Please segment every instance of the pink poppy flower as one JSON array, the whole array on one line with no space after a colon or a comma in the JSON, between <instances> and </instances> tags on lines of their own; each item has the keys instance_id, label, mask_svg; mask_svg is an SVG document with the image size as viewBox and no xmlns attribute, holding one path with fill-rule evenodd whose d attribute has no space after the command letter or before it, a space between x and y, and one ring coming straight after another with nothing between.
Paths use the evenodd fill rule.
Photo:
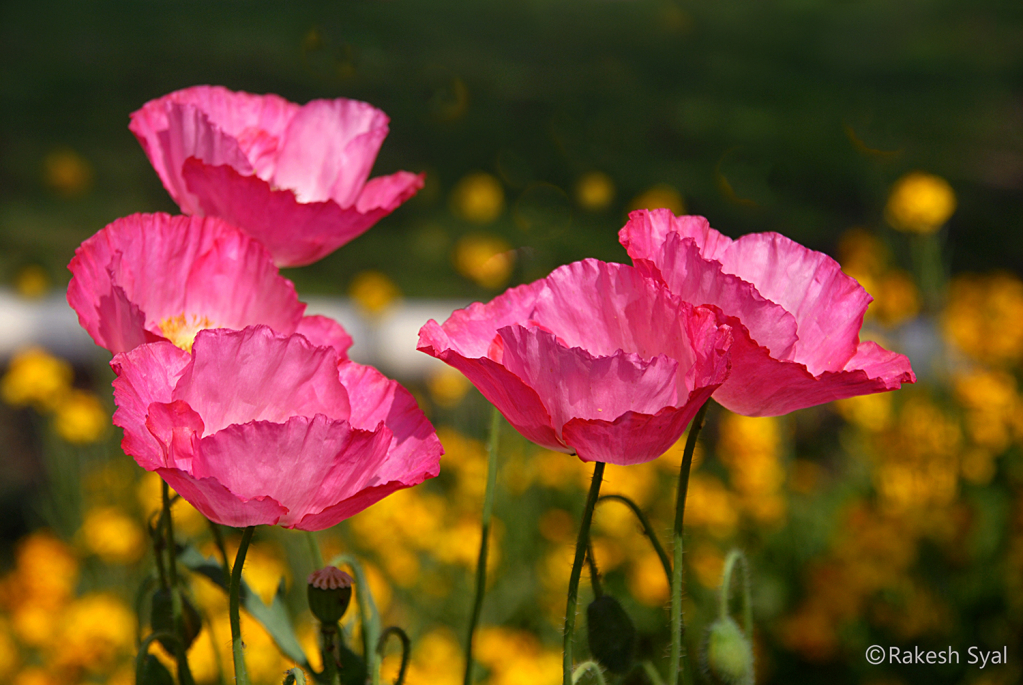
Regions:
<instances>
[{"instance_id":1,"label":"pink poppy flower","mask_svg":"<svg viewBox=\"0 0 1023 685\"><path fill-rule=\"evenodd\" d=\"M209 327L240 329L253 324L265 324L282 334L301 333L318 345L332 345L343 358L353 341L339 324L322 316L303 316L306 304L299 302L292 282L280 276L264 246L220 219L212 217L171 216L166 214L136 214L113 222L80 245L69 266L73 275L66 294L69 304L78 314L80 323L98 344L116 354L151 341L168 340L188 351L197 332Z\"/></svg>"},{"instance_id":2,"label":"pink poppy flower","mask_svg":"<svg viewBox=\"0 0 1023 685\"><path fill-rule=\"evenodd\" d=\"M416 193L423 186L424 176L402 171L367 181L381 144L388 133L388 116L366 103L348 99L314 100L301 107L275 95L259 96L215 86L198 86L177 91L148 103L132 114L130 126L172 198L185 214L218 216L236 225L267 246L278 266L299 266L315 262L355 238Z\"/></svg>"},{"instance_id":3,"label":"pink poppy flower","mask_svg":"<svg viewBox=\"0 0 1023 685\"><path fill-rule=\"evenodd\" d=\"M664 282L683 301L718 306L735 328L730 378L713 394L716 400L731 411L749 416L773 416L838 399L895 389L916 380L907 358L870 342L860 342L859 333L871 296L829 256L806 248L776 233L749 234L734 241L711 228L706 218L691 216L675 217L669 210L641 210L633 212L619 237L638 269Z\"/></svg>"},{"instance_id":4,"label":"pink poppy flower","mask_svg":"<svg viewBox=\"0 0 1023 685\"><path fill-rule=\"evenodd\" d=\"M236 527L264 524L309 530L325 529L355 514L394 491L415 485L438 474L442 449L437 436L410 393L372 368L339 359L334 348L313 346L301 335L282 336L263 325L236 331L221 329L199 331L190 354L167 342L148 343L116 356L110 364L118 377L113 382L117 408L112 421L124 429L123 449L145 469L158 472L176 491L212 521Z\"/></svg>"},{"instance_id":5,"label":"pink poppy flower","mask_svg":"<svg viewBox=\"0 0 1023 685\"><path fill-rule=\"evenodd\" d=\"M628 266L589 259L558 268L545 279L509 290L486 305L478 303L454 313L442 326L431 320L421 329L418 348L460 370L525 438L551 449L577 454L582 460L631 465L655 459L679 438L698 409L727 377L731 328L719 323L716 312L682 302L661 285Z\"/></svg>"}]
</instances>

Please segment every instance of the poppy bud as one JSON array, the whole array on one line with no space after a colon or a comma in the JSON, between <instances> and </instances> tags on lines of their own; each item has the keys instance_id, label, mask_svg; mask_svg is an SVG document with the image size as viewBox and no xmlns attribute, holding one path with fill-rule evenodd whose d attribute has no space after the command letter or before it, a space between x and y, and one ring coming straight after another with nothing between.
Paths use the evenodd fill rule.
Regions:
<instances>
[{"instance_id":1,"label":"poppy bud","mask_svg":"<svg viewBox=\"0 0 1023 685\"><path fill-rule=\"evenodd\" d=\"M173 601L170 589L159 589L153 594L151 606L150 624L154 632L167 632L176 634L173 617ZM183 633L183 646L185 650L189 648L201 631L202 623L200 615L185 595L181 594L181 614ZM160 643L168 652L173 654L175 647L173 643L160 639Z\"/></svg>"},{"instance_id":2,"label":"poppy bud","mask_svg":"<svg viewBox=\"0 0 1023 685\"><path fill-rule=\"evenodd\" d=\"M707 638L704 655L704 663L712 681L718 685L752 685L754 681L753 654L750 642L738 625L729 615L717 619L711 626Z\"/></svg>"},{"instance_id":3,"label":"poppy bud","mask_svg":"<svg viewBox=\"0 0 1023 685\"><path fill-rule=\"evenodd\" d=\"M308 602L311 611L321 623L332 625L338 622L344 614L351 600L353 579L349 574L333 566L327 566L310 574L308 578Z\"/></svg>"},{"instance_id":4,"label":"poppy bud","mask_svg":"<svg viewBox=\"0 0 1023 685\"><path fill-rule=\"evenodd\" d=\"M632 621L618 601L610 595L602 595L591 602L587 609L587 627L589 648L592 657L612 673L621 674L627 673L632 666L636 643L636 631Z\"/></svg>"}]
</instances>

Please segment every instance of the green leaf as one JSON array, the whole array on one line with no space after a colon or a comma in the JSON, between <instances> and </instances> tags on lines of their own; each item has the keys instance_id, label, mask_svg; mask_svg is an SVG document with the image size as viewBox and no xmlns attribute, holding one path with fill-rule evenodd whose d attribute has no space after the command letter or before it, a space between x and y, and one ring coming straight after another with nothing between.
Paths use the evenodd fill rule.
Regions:
<instances>
[{"instance_id":1,"label":"green leaf","mask_svg":"<svg viewBox=\"0 0 1023 685\"><path fill-rule=\"evenodd\" d=\"M241 605L249 614L264 626L282 652L289 658L303 668L311 670L304 652L293 629L291 619L284 602L284 583L282 578L271 604L267 606L243 579L240 594ZM198 550L191 546L185 546L178 557L179 562L194 572L207 577L226 592L228 591L228 580L225 576L221 563L215 559L203 556Z\"/></svg>"}]
</instances>

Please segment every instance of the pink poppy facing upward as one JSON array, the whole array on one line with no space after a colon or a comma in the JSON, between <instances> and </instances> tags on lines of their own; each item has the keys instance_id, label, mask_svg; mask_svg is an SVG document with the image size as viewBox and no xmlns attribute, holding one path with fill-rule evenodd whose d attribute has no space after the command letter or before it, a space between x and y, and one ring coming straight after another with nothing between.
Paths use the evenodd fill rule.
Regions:
<instances>
[{"instance_id":1,"label":"pink poppy facing upward","mask_svg":"<svg viewBox=\"0 0 1023 685\"><path fill-rule=\"evenodd\" d=\"M112 421L124 429L123 449L143 467L155 472L210 520L235 527L264 524L309 530L325 529L355 514L394 491L417 484L438 474L442 448L435 432L408 391L372 368L339 359L334 348L313 346L303 335L282 336L263 325L236 331L220 329L199 331L190 354L167 342L148 343L116 356L110 364L117 375L113 383L117 408Z\"/></svg>"},{"instance_id":2,"label":"pink poppy facing upward","mask_svg":"<svg viewBox=\"0 0 1023 685\"><path fill-rule=\"evenodd\" d=\"M424 176L404 171L368 180L376 155L388 131L389 117L367 103L347 99L314 100L301 107L273 94L259 96L215 86L198 86L177 91L148 103L132 114L130 126L170 194L185 214L210 215L226 219L266 245L278 266L299 266L315 262L355 238L416 193L423 186Z\"/></svg>"},{"instance_id":3,"label":"pink poppy facing upward","mask_svg":"<svg viewBox=\"0 0 1023 685\"><path fill-rule=\"evenodd\" d=\"M558 268L545 279L509 290L486 305L479 303L455 312L442 326L431 320L421 329L418 348L460 370L524 437L551 449L577 454L582 460L622 464L647 462L663 454L681 435L698 409L727 377L731 331L712 310L682 302L660 284L628 266L589 259Z\"/></svg>"},{"instance_id":4,"label":"pink poppy facing upward","mask_svg":"<svg viewBox=\"0 0 1023 685\"><path fill-rule=\"evenodd\" d=\"M137 214L113 222L80 245L69 266L73 275L66 295L81 324L99 345L117 354L151 341L168 340L188 351L197 332L205 328L240 329L253 324L266 324L281 334L301 333L316 344L333 346L344 359L352 341L343 328L331 319L319 316L303 316L306 304L299 302L292 282L280 276L264 246L219 218Z\"/></svg>"},{"instance_id":5,"label":"pink poppy facing upward","mask_svg":"<svg viewBox=\"0 0 1023 685\"><path fill-rule=\"evenodd\" d=\"M682 301L719 307L735 329L730 378L713 394L716 400L731 411L749 416L772 416L839 399L895 389L916 380L907 357L858 338L864 315L872 297L829 256L806 248L776 233L749 234L734 241L711 228L706 219L694 216L675 217L669 210L635 210L619 236L638 269L666 284Z\"/></svg>"}]
</instances>

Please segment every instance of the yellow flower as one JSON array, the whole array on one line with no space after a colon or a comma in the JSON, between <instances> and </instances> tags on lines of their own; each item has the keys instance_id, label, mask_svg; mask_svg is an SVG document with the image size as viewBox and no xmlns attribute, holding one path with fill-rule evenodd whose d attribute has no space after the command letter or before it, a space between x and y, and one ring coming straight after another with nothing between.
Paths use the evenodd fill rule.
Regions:
<instances>
[{"instance_id":1,"label":"yellow flower","mask_svg":"<svg viewBox=\"0 0 1023 685\"><path fill-rule=\"evenodd\" d=\"M120 656L129 654L134 648L136 622L134 614L121 600L108 594L94 593L75 600L68 608L58 626L59 638L55 643L55 661L64 666L84 668L94 672L101 672L110 668Z\"/></svg>"},{"instance_id":2,"label":"yellow flower","mask_svg":"<svg viewBox=\"0 0 1023 685\"><path fill-rule=\"evenodd\" d=\"M895 270L887 273L876 281L876 285L871 293L875 298L868 311L877 317L881 323L890 326L896 326L915 316L920 311L920 296L915 283L909 274L900 270Z\"/></svg>"},{"instance_id":3,"label":"yellow flower","mask_svg":"<svg viewBox=\"0 0 1023 685\"><path fill-rule=\"evenodd\" d=\"M450 367L444 366L428 378L427 384L430 395L435 404L443 408L452 408L458 405L467 393L472 384L458 371Z\"/></svg>"},{"instance_id":4,"label":"yellow flower","mask_svg":"<svg viewBox=\"0 0 1023 685\"><path fill-rule=\"evenodd\" d=\"M707 544L699 544L690 554L688 558L688 565L697 581L706 588L714 588L720 586L724 564L724 555L714 546Z\"/></svg>"},{"instance_id":5,"label":"yellow flower","mask_svg":"<svg viewBox=\"0 0 1023 685\"><path fill-rule=\"evenodd\" d=\"M19 542L15 553L17 580L22 592L20 599L37 603L49 607L57 607L73 594L78 581L79 562L70 548L47 531L42 531L31 534Z\"/></svg>"},{"instance_id":6,"label":"yellow flower","mask_svg":"<svg viewBox=\"0 0 1023 685\"><path fill-rule=\"evenodd\" d=\"M1023 282L1015 274L997 273L989 276L966 275L958 276L952 281L942 323L945 338L979 361L995 364L1016 364L1023 358Z\"/></svg>"},{"instance_id":7,"label":"yellow flower","mask_svg":"<svg viewBox=\"0 0 1023 685\"><path fill-rule=\"evenodd\" d=\"M438 628L432 630L415 641L410 666L405 681L409 683L427 685L456 685L462 682L464 661L457 637L449 628ZM383 679L387 682L392 682L397 674L398 660L390 657L383 664Z\"/></svg>"},{"instance_id":8,"label":"yellow flower","mask_svg":"<svg viewBox=\"0 0 1023 685\"><path fill-rule=\"evenodd\" d=\"M457 240L452 259L458 273L484 287L493 289L503 286L511 275L515 262L515 253L506 241L497 236L485 234L469 234Z\"/></svg>"},{"instance_id":9,"label":"yellow flower","mask_svg":"<svg viewBox=\"0 0 1023 685\"><path fill-rule=\"evenodd\" d=\"M456 215L468 221L478 224L488 224L497 219L503 211L505 198L503 189L499 181L492 175L482 172L476 172L467 175L460 179L452 190L450 198L451 208Z\"/></svg>"},{"instance_id":10,"label":"yellow flower","mask_svg":"<svg viewBox=\"0 0 1023 685\"><path fill-rule=\"evenodd\" d=\"M90 189L93 179L93 171L90 163L72 149L58 149L47 155L44 161L44 181L51 188L66 197L73 197L83 194Z\"/></svg>"},{"instance_id":11,"label":"yellow flower","mask_svg":"<svg viewBox=\"0 0 1023 685\"><path fill-rule=\"evenodd\" d=\"M54 429L65 440L73 444L86 444L98 441L108 430L110 419L101 401L95 394L73 388L58 405L54 418Z\"/></svg>"},{"instance_id":12,"label":"yellow flower","mask_svg":"<svg viewBox=\"0 0 1023 685\"><path fill-rule=\"evenodd\" d=\"M893 187L888 200L885 212L887 220L897 230L921 234L932 233L938 229L949 219L956 209L956 196L950 185L943 178L917 171L908 174L899 179Z\"/></svg>"},{"instance_id":13,"label":"yellow flower","mask_svg":"<svg viewBox=\"0 0 1023 685\"><path fill-rule=\"evenodd\" d=\"M52 411L58 406L70 389L73 372L68 363L51 355L41 348L33 347L20 352L13 357L6 373L0 381L0 392L5 402L14 406L32 405L41 411Z\"/></svg>"},{"instance_id":14,"label":"yellow flower","mask_svg":"<svg viewBox=\"0 0 1023 685\"><path fill-rule=\"evenodd\" d=\"M888 393L878 393L871 395L866 395L840 400L834 403L834 407L845 420L867 430L876 432L883 430L889 426L891 422L893 411L892 395Z\"/></svg>"},{"instance_id":15,"label":"yellow flower","mask_svg":"<svg viewBox=\"0 0 1023 685\"><path fill-rule=\"evenodd\" d=\"M387 276L380 271L367 270L359 273L354 277L349 287L349 295L362 309L371 314L379 314L385 311L401 297L401 292L395 283Z\"/></svg>"},{"instance_id":16,"label":"yellow flower","mask_svg":"<svg viewBox=\"0 0 1023 685\"><path fill-rule=\"evenodd\" d=\"M144 553L146 546L145 534L141 526L133 519L114 507L95 507L87 513L80 533L87 549L108 563L127 564L137 561Z\"/></svg>"},{"instance_id":17,"label":"yellow flower","mask_svg":"<svg viewBox=\"0 0 1023 685\"><path fill-rule=\"evenodd\" d=\"M633 199L629 206L629 211L641 209L655 209L662 208L669 209L674 215L683 215L685 211L685 203L679 191L671 185L658 183Z\"/></svg>"},{"instance_id":18,"label":"yellow flower","mask_svg":"<svg viewBox=\"0 0 1023 685\"><path fill-rule=\"evenodd\" d=\"M670 597L670 587L664 572L664 568L657 554L650 550L634 558L628 569L627 582L630 592L635 599L648 606L661 606Z\"/></svg>"},{"instance_id":19,"label":"yellow flower","mask_svg":"<svg viewBox=\"0 0 1023 685\"><path fill-rule=\"evenodd\" d=\"M33 299L41 297L49 290L50 284L50 279L46 270L42 267L36 264L29 264L20 269L15 276L14 281L14 286L19 295L29 299Z\"/></svg>"},{"instance_id":20,"label":"yellow flower","mask_svg":"<svg viewBox=\"0 0 1023 685\"><path fill-rule=\"evenodd\" d=\"M12 685L61 685L61 680L54 675L42 668L38 667L30 667L21 670L11 681Z\"/></svg>"},{"instance_id":21,"label":"yellow flower","mask_svg":"<svg viewBox=\"0 0 1023 685\"><path fill-rule=\"evenodd\" d=\"M610 177L601 172L594 171L583 175L578 181L576 187L576 199L579 205L590 211L598 211L607 208L615 197L615 187Z\"/></svg>"}]
</instances>

